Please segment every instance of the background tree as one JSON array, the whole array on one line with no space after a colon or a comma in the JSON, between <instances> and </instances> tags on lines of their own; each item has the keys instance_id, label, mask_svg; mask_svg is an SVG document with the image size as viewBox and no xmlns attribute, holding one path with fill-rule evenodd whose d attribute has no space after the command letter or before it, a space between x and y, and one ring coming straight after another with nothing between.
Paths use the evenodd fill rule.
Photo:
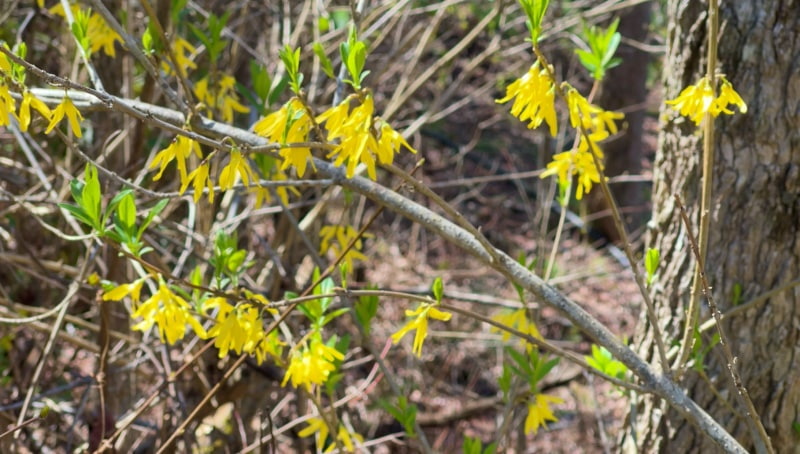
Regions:
<instances>
[{"instance_id":1,"label":"background tree","mask_svg":"<svg viewBox=\"0 0 800 454\"><path fill-rule=\"evenodd\" d=\"M800 276L800 75L800 8L797 2L757 1L721 2L719 56L722 72L736 85L749 107L748 115L717 119L715 141L717 161L713 177L712 227L705 270L722 313L730 310L725 326L744 381L777 452L789 452L797 446L799 436L792 426L800 419L799 369L797 359L800 288L786 285ZM692 122L668 109L664 113L660 145L654 166L654 208L649 244L662 252L662 273L652 292L665 326L674 337L683 327L685 305L690 293L694 262L673 195L680 194L694 223L699 219L702 137ZM672 98L703 74L706 62L705 2L669 1L667 15L670 19L665 70L666 98ZM626 439L644 452L714 452L719 449L671 409L664 409L661 403L645 399L634 414L637 440ZM705 371L688 370L683 384L693 397L745 445L753 450L753 438L742 416L744 410L736 404L724 362L717 348L706 356ZM641 351L653 351L652 327L642 327L639 343ZM702 336L703 348L709 346L711 329ZM709 318L706 305L700 317Z\"/></svg>"}]
</instances>

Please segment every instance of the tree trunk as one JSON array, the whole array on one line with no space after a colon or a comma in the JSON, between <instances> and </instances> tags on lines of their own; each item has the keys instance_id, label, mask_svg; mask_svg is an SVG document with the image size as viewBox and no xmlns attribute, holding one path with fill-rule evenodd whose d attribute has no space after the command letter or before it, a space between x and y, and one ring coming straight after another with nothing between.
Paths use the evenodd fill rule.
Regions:
<instances>
[{"instance_id":1,"label":"tree trunk","mask_svg":"<svg viewBox=\"0 0 800 454\"><path fill-rule=\"evenodd\" d=\"M715 298L723 314L734 306L740 289L739 305L800 277L800 2L795 0L721 1L719 58L720 68L750 107L747 115L722 116L716 120L716 157L710 239L706 271ZM800 313L800 288L793 287L726 319L724 324L744 382L777 452L800 452L800 439L792 424L800 421ZM702 136L692 122L667 109L662 114L663 127L654 169L654 215L649 227L649 246L661 250L661 267L652 294L669 341L680 338L695 263L672 194L681 194L697 233L700 200ZM695 83L706 71L706 3L697 1L670 0L667 11L670 20L666 61L666 97L675 98L683 87ZM629 449L637 447L639 452L719 452L719 448L675 412L654 400L641 400L631 415L631 428L622 443ZM746 413L737 402L717 346L705 359L707 379L691 369L681 383L690 395L749 449L754 450L753 436L741 415ZM637 340L641 353L654 356L650 326L642 326ZM710 317L704 304L701 319ZM718 398L712 391L712 384L722 393Z\"/></svg>"}]
</instances>

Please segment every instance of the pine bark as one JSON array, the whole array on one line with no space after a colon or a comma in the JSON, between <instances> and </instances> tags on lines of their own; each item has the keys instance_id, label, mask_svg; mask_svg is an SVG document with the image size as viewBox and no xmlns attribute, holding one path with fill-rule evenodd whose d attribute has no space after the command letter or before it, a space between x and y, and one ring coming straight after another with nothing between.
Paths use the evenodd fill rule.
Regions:
<instances>
[{"instance_id":1,"label":"pine bark","mask_svg":"<svg viewBox=\"0 0 800 454\"><path fill-rule=\"evenodd\" d=\"M711 232L706 270L714 296L723 313L734 306L738 286L741 290L739 305L800 277L800 1L788 0L721 1L720 68L748 104L749 110L746 115L722 116L716 120L716 158ZM800 287L795 286L724 321L744 382L778 453L800 452L800 437L791 426L800 419ZM648 243L662 252L661 270L652 294L670 342L680 337L695 262L672 195L680 194L689 212L696 236L699 218L702 137L694 123L666 109L662 114L662 131L654 168L653 218L649 224ZM665 66L665 97L674 99L683 87L695 83L706 72L706 2L670 0L667 7L670 19ZM626 451L676 453L712 453L720 450L678 414L657 401L645 399L638 402L630 417L632 424L623 441ZM744 415L733 394L725 363L717 348L705 358L707 380L693 370L687 373L682 383L689 394L752 452L755 446L746 422L730 408ZM642 325L636 342L643 354L654 357L651 327ZM701 317L707 319L710 315L704 303ZM712 385L720 391L720 397L712 393Z\"/></svg>"}]
</instances>

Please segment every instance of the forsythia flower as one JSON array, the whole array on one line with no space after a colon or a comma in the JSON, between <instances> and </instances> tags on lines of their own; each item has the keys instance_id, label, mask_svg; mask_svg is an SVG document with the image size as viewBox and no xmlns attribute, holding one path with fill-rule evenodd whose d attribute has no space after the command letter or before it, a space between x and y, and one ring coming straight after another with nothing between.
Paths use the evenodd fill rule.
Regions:
<instances>
[{"instance_id":1,"label":"forsythia flower","mask_svg":"<svg viewBox=\"0 0 800 454\"><path fill-rule=\"evenodd\" d=\"M527 316L527 312L524 308L509 312L505 312L495 316L492 319L509 327L529 335L538 339L543 339L535 324L529 321ZM511 333L492 326L491 331L501 331L503 341L506 342L510 339Z\"/></svg>"},{"instance_id":2,"label":"forsythia flower","mask_svg":"<svg viewBox=\"0 0 800 454\"><path fill-rule=\"evenodd\" d=\"M183 38L177 37L172 44L172 50L175 57L180 75L185 78L187 74L186 68L196 69L197 67L196 63L191 59L191 55L196 52L196 48ZM175 74L172 68L165 60L162 64L162 69L166 74L171 75Z\"/></svg>"},{"instance_id":3,"label":"forsythia flower","mask_svg":"<svg viewBox=\"0 0 800 454\"><path fill-rule=\"evenodd\" d=\"M141 289L146 278L141 278L131 283L122 284L104 293L102 299L105 301L119 301L129 295L134 302L139 304Z\"/></svg>"},{"instance_id":4,"label":"forsythia flower","mask_svg":"<svg viewBox=\"0 0 800 454\"><path fill-rule=\"evenodd\" d=\"M209 178L209 168L208 164L201 164L196 169L191 172L183 182L179 191L181 195L185 192L189 184L193 182L193 198L195 203L198 202L202 195L204 188L208 188L208 199L209 203L213 203L214 199L214 186L212 182Z\"/></svg>"},{"instance_id":5,"label":"forsythia flower","mask_svg":"<svg viewBox=\"0 0 800 454\"><path fill-rule=\"evenodd\" d=\"M326 422L322 418L314 417L307 420L308 426L298 433L298 436L304 438L315 434L319 434L318 442L320 446L323 446L329 434L329 430ZM352 439L354 439L359 443L363 443L363 437L356 433L350 433L344 425L340 425L337 434L337 438L342 444L346 452L355 452L355 446ZM322 452L331 452L336 448L336 443L332 443Z\"/></svg>"},{"instance_id":6,"label":"forsythia flower","mask_svg":"<svg viewBox=\"0 0 800 454\"><path fill-rule=\"evenodd\" d=\"M387 123L381 120L380 135L378 142L377 154L379 161L383 164L391 164L395 153L399 152L401 145L416 155L417 150L410 146L407 141L403 138L401 134L396 131Z\"/></svg>"},{"instance_id":7,"label":"forsythia flower","mask_svg":"<svg viewBox=\"0 0 800 454\"><path fill-rule=\"evenodd\" d=\"M305 386L309 391L312 384L320 385L326 382L331 372L335 371L336 368L335 361L344 359L344 355L337 350L324 344L319 338L315 337L310 341L308 346L301 351L294 351L290 360L282 385L283 387L290 379L292 386L296 387Z\"/></svg>"},{"instance_id":8,"label":"forsythia flower","mask_svg":"<svg viewBox=\"0 0 800 454\"><path fill-rule=\"evenodd\" d=\"M347 225L343 226L337 225L323 226L320 230L321 243L320 241L320 255L329 252L338 257L343 249L355 238L358 233L352 226ZM349 271L354 270L353 264L354 260L366 261L366 257L360 252L363 247L362 239L360 238L354 243L353 247L348 250L343 259L347 264ZM362 237L370 237L373 235L365 233ZM336 242L332 242L335 236Z\"/></svg>"},{"instance_id":9,"label":"forsythia flower","mask_svg":"<svg viewBox=\"0 0 800 454\"><path fill-rule=\"evenodd\" d=\"M553 414L549 404L559 404L564 402L563 399L553 396L541 394L537 394L528 404L528 414L526 418L524 428L526 434L535 433L538 431L539 427L543 427L548 420L554 422L558 420Z\"/></svg>"},{"instance_id":10,"label":"forsythia flower","mask_svg":"<svg viewBox=\"0 0 800 454\"><path fill-rule=\"evenodd\" d=\"M578 175L578 179L576 191L576 199L581 200L584 193L588 193L592 187L592 183L600 183L600 176L589 148L586 138L582 133L578 149L559 153L553 156L553 161L547 164L547 168L539 177L544 178L553 175L558 175L559 183L568 184L572 175ZM602 164L603 152L596 144L609 136L606 131L590 133L589 141L598 159Z\"/></svg>"},{"instance_id":11,"label":"forsythia flower","mask_svg":"<svg viewBox=\"0 0 800 454\"><path fill-rule=\"evenodd\" d=\"M8 59L5 54L0 53L0 72L3 72L7 74L10 74L12 70L11 65Z\"/></svg>"},{"instance_id":12,"label":"forsythia flower","mask_svg":"<svg viewBox=\"0 0 800 454\"><path fill-rule=\"evenodd\" d=\"M319 123L324 123L327 131L327 140L331 142L340 141L328 157L337 157L333 165L340 166L347 161L346 174L349 179L354 176L357 165L362 163L366 166L369 177L373 180L377 179L375 155L382 164L392 164L394 153L400 149L401 145L413 153L417 152L403 139L401 135L384 122L373 117L374 108L372 95L366 94L360 105L350 110L350 101L356 96L350 96L337 106L331 108L319 115L316 119ZM372 133L377 122L381 122L379 139Z\"/></svg>"},{"instance_id":13,"label":"forsythia flower","mask_svg":"<svg viewBox=\"0 0 800 454\"><path fill-rule=\"evenodd\" d=\"M6 85L0 83L0 126L4 126L8 124L11 117L15 115L16 105L15 101L11 95Z\"/></svg>"},{"instance_id":14,"label":"forsythia flower","mask_svg":"<svg viewBox=\"0 0 800 454\"><path fill-rule=\"evenodd\" d=\"M82 137L80 126L80 121L84 119L69 97L65 96L61 102L52 113L49 124L45 132L45 133L49 133L64 117L66 115L71 128L76 137Z\"/></svg>"},{"instance_id":15,"label":"forsythia flower","mask_svg":"<svg viewBox=\"0 0 800 454\"><path fill-rule=\"evenodd\" d=\"M102 16L95 12L90 15L87 30L87 36L91 45L91 52L94 53L101 49L107 55L113 58L115 57L115 42L123 42L122 38L106 23ZM49 10L52 13L64 17L66 16L63 7L60 3ZM72 4L71 8L73 15L80 11L80 7L76 4Z\"/></svg>"},{"instance_id":16,"label":"forsythia flower","mask_svg":"<svg viewBox=\"0 0 800 454\"><path fill-rule=\"evenodd\" d=\"M249 108L239 103L237 94L234 89L235 85L235 78L224 74L220 76L216 89L209 92L208 81L208 76L195 83L194 92L198 100L204 103L209 107L218 109L221 112L223 121L229 123L233 121L234 111L242 113L249 113Z\"/></svg>"},{"instance_id":17,"label":"forsythia flower","mask_svg":"<svg viewBox=\"0 0 800 454\"><path fill-rule=\"evenodd\" d=\"M52 112L46 104L37 98L29 91L25 89L19 111L19 118L20 128L23 132L27 131L31 121L30 108L32 107L37 111L45 118L50 119Z\"/></svg>"},{"instance_id":18,"label":"forsythia flower","mask_svg":"<svg viewBox=\"0 0 800 454\"><path fill-rule=\"evenodd\" d=\"M428 318L447 321L451 318L452 314L436 309L431 303L422 303L414 310L406 310L404 314L408 317L416 317L390 337L395 345L411 330L416 330L412 351L416 356L421 357L422 346L427 335Z\"/></svg>"},{"instance_id":19,"label":"forsythia flower","mask_svg":"<svg viewBox=\"0 0 800 454\"><path fill-rule=\"evenodd\" d=\"M185 336L187 322L197 335L202 338L207 337L207 333L189 311L190 305L182 298L171 291L165 283L161 282L158 291L136 309L131 317L144 319L135 325L132 329L140 331L148 331L154 324L158 325L161 341L173 344Z\"/></svg>"},{"instance_id":20,"label":"forsythia flower","mask_svg":"<svg viewBox=\"0 0 800 454\"><path fill-rule=\"evenodd\" d=\"M570 121L573 128L577 128L580 126L588 133L600 133L607 132L610 134L615 134L619 131L614 120L620 120L624 118L624 114L615 112L608 111L589 103L577 90L565 83L567 90L567 99Z\"/></svg>"},{"instance_id":21,"label":"forsythia flower","mask_svg":"<svg viewBox=\"0 0 800 454\"><path fill-rule=\"evenodd\" d=\"M176 138L168 147L158 153L148 168L152 169L160 166L158 174L152 179L155 181L159 180L167 166L172 160L176 160L180 176L181 185L186 184L187 180L187 173L186 160L193 152L198 158L202 158L202 155L199 143L191 139L181 135Z\"/></svg>"},{"instance_id":22,"label":"forsythia flower","mask_svg":"<svg viewBox=\"0 0 800 454\"><path fill-rule=\"evenodd\" d=\"M254 132L276 143L283 144L306 142L312 123L299 99L293 98L277 111L272 113L255 123L253 127ZM307 147L300 147L294 148L284 147L280 149L280 154L284 159L281 170L285 170L290 166L294 166L300 179L304 176L307 165L311 157L311 150Z\"/></svg>"},{"instance_id":23,"label":"forsythia flower","mask_svg":"<svg viewBox=\"0 0 800 454\"><path fill-rule=\"evenodd\" d=\"M230 160L227 166L224 167L220 173L219 180L220 189L224 191L230 189L234 186L237 176L240 176L245 186L249 186L250 180L257 181L257 179L253 173L246 159L239 150L233 149L230 154Z\"/></svg>"},{"instance_id":24,"label":"forsythia flower","mask_svg":"<svg viewBox=\"0 0 800 454\"><path fill-rule=\"evenodd\" d=\"M266 200L267 204L272 202L272 197L270 189L260 186L251 186L248 190L251 194L255 195L255 205L256 209L260 208ZM285 204L289 204L289 192L291 191L294 195L299 196L301 195L297 188L289 185L279 186L274 189L281 201ZM278 170L273 172L270 178L273 181L285 181L289 179L287 175L283 172Z\"/></svg>"},{"instance_id":25,"label":"forsythia flower","mask_svg":"<svg viewBox=\"0 0 800 454\"><path fill-rule=\"evenodd\" d=\"M229 350L234 350L237 354L246 353L253 353L264 337L264 332L259 309L250 304L242 304L235 307L229 304L225 298L215 297L206 301L203 305L204 309L218 307L219 311L216 317L216 323L208 332L209 338L215 338L215 345L219 350L219 358L227 356Z\"/></svg>"},{"instance_id":26,"label":"forsythia flower","mask_svg":"<svg viewBox=\"0 0 800 454\"><path fill-rule=\"evenodd\" d=\"M551 135L555 136L557 132L557 121L555 109L555 86L547 68L542 68L538 59L523 77L515 81L507 87L505 97L495 102L500 103L505 103L516 97L510 112L521 121L529 120L528 129L538 128L544 120L548 125Z\"/></svg>"},{"instance_id":27,"label":"forsythia flower","mask_svg":"<svg viewBox=\"0 0 800 454\"><path fill-rule=\"evenodd\" d=\"M703 77L697 84L685 88L676 99L665 101L682 115L686 116L699 125L707 112L716 118L720 113L733 114L727 107L731 104L736 105L741 113L747 113L747 106L726 78L721 78L720 96L716 96L707 77Z\"/></svg>"}]
</instances>

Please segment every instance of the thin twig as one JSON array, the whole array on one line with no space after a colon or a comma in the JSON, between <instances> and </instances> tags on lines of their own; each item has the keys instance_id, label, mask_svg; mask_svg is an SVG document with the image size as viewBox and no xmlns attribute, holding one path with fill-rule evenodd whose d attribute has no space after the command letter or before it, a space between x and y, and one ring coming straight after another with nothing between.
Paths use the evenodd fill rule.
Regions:
<instances>
[{"instance_id":1,"label":"thin twig","mask_svg":"<svg viewBox=\"0 0 800 454\"><path fill-rule=\"evenodd\" d=\"M679 209L680 215L687 231L692 251L697 261L700 277L701 288L716 322L716 327L720 337L720 342L725 358L730 377L737 392L740 402L745 407L748 424L753 429L757 436L754 440L758 451L774 454L774 449L753 403L738 371L737 359L732 353L729 340L721 324L722 316L708 284L704 270L704 262L692 230L691 223L687 215L679 195L675 193L674 197ZM763 445L758 442L759 438Z\"/></svg>"}]
</instances>

